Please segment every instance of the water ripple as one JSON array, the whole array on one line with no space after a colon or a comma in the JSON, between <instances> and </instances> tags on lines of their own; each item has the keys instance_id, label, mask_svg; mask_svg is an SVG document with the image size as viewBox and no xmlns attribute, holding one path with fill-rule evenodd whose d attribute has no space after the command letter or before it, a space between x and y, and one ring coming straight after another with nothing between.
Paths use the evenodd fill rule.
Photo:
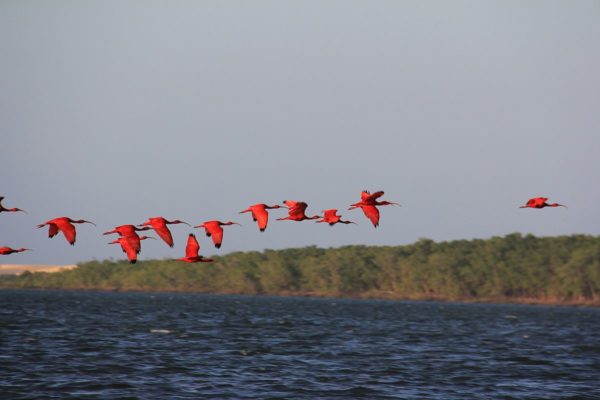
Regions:
<instances>
[{"instance_id":1,"label":"water ripple","mask_svg":"<svg viewBox=\"0 0 600 400\"><path fill-rule=\"evenodd\" d=\"M579 399L600 399L600 351L600 309L499 305L455 304L317 299L130 293L0 291L0 372L0 399L74 398L190 399L203 398L234 399L350 399L354 398L375 399L520 399L524 398Z\"/></svg>"}]
</instances>

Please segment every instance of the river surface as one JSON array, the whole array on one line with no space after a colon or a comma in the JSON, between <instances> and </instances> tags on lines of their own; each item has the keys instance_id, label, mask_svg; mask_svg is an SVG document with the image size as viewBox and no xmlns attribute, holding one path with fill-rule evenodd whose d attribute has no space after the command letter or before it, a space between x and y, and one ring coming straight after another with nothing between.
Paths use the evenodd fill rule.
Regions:
<instances>
[{"instance_id":1,"label":"river surface","mask_svg":"<svg viewBox=\"0 0 600 400\"><path fill-rule=\"evenodd\" d=\"M228 296L160 293L129 293L1 290L0 295L0 399L12 399L310 399L600 399L600 309L594 308L356 300L338 299Z\"/></svg>"}]
</instances>

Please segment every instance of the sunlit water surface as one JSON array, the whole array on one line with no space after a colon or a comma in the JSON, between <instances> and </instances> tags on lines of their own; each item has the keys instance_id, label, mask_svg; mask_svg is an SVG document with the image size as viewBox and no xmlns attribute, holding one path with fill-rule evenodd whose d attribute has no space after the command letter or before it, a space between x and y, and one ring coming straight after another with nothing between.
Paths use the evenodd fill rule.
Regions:
<instances>
[{"instance_id":1,"label":"sunlit water surface","mask_svg":"<svg viewBox=\"0 0 600 400\"><path fill-rule=\"evenodd\" d=\"M219 399L396 399L596 399L600 398L600 309L534 306L265 297L222 296L182 294L74 292L52 291L0 291L0 399L74 398L87 399L137 398L142 399L214 398Z\"/></svg>"}]
</instances>

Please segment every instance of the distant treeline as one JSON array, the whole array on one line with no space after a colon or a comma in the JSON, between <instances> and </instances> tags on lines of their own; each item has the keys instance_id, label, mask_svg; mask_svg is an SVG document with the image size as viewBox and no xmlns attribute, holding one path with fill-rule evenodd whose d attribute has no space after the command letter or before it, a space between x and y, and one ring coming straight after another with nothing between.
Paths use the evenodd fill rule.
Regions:
<instances>
[{"instance_id":1,"label":"distant treeline","mask_svg":"<svg viewBox=\"0 0 600 400\"><path fill-rule=\"evenodd\" d=\"M470 301L525 301L555 303L580 303L600 305L600 237L580 235L538 238L534 236L515 234L483 240L462 240L438 243L424 238L409 246L349 246L325 249L312 247L256 252L238 252L219 257L213 255L214 263L189 264L165 260L140 261L135 266L123 261L94 261L81 264L77 269L54 273L25 273L21 275L0 278L0 288L34 288L89 289L135 291L178 291L212 293L337 296L402 299L432 299Z\"/></svg>"}]
</instances>

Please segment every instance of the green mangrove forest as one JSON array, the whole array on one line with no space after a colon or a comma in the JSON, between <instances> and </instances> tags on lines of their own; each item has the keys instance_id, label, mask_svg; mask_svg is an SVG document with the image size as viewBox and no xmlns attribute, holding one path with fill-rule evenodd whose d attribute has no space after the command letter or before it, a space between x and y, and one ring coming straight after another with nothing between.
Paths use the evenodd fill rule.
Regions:
<instances>
[{"instance_id":1,"label":"green mangrove forest","mask_svg":"<svg viewBox=\"0 0 600 400\"><path fill-rule=\"evenodd\" d=\"M369 298L468 301L531 302L600 305L600 237L585 235L542 237L514 233L506 236L486 239L437 242L424 238L411 245L393 246L365 246L357 245L334 248L307 247L257 252L236 252L221 256L212 256L215 262L191 264L167 260L140 261L133 266L127 262L110 260L85 262L75 269L54 273L36 273L26 272L17 276L4 276L0 278L0 288L81 289L129 291L178 291L208 293L265 295L334 296Z\"/></svg>"}]
</instances>

